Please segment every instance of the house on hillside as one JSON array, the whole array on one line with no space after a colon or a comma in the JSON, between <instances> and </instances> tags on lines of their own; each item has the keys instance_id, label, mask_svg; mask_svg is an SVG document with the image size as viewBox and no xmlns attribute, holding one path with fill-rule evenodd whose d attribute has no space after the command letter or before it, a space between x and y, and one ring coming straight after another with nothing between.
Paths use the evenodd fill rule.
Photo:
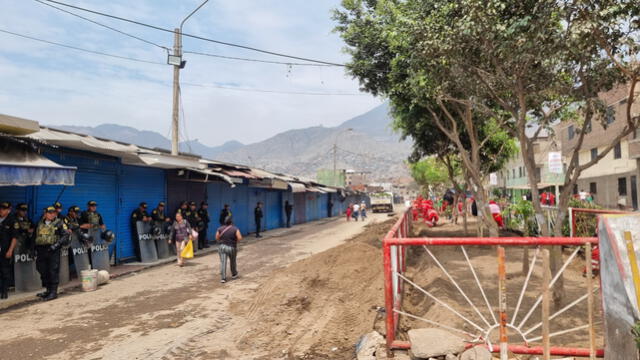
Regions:
<instances>
[{"instance_id":1,"label":"house on hillside","mask_svg":"<svg viewBox=\"0 0 640 360\"><path fill-rule=\"evenodd\" d=\"M620 204L626 208L637 210L639 205L638 200L638 185L640 154L640 131L636 131L619 141L609 153L595 165L583 171L573 192L586 191L592 194L596 203L609 208L615 208ZM607 107L605 118L600 121L594 121L589 127L579 154L579 163L583 164L598 156L604 148L611 144L626 124L627 99L629 90L628 86L620 86L600 95ZM570 156L575 148L578 141L580 127L573 123L563 123L556 126L555 131L561 143L562 152L564 157ZM639 117L640 106L637 102L632 105L632 114Z\"/></svg>"}]
</instances>

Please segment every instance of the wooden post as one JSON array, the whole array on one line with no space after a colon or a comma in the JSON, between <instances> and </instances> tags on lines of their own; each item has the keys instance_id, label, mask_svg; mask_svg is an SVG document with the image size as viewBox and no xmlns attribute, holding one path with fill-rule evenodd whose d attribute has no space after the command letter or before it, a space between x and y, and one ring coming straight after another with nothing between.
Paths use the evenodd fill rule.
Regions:
<instances>
[{"instance_id":1,"label":"wooden post","mask_svg":"<svg viewBox=\"0 0 640 360\"><path fill-rule=\"evenodd\" d=\"M543 360L550 360L550 341L549 337L550 329L549 319L550 313L550 291L549 286L551 278L550 263L550 255L548 250L544 249L542 252L543 258L543 262L542 267L543 271L542 286L543 295L542 300L542 332L543 354Z\"/></svg>"},{"instance_id":2,"label":"wooden post","mask_svg":"<svg viewBox=\"0 0 640 360\"><path fill-rule=\"evenodd\" d=\"M507 308L506 297L507 299L505 254L505 249L501 246L497 246L498 262L499 288L499 330L500 340L499 338L500 346L500 360L508 360L508 347L507 324L507 313L506 315Z\"/></svg>"},{"instance_id":3,"label":"wooden post","mask_svg":"<svg viewBox=\"0 0 640 360\"><path fill-rule=\"evenodd\" d=\"M592 248L591 243L587 242L585 246L585 260L586 270L587 292L588 316L589 332L590 354L590 360L596 360L596 353L595 334L593 314L593 307L594 299L593 295L592 260Z\"/></svg>"}]
</instances>

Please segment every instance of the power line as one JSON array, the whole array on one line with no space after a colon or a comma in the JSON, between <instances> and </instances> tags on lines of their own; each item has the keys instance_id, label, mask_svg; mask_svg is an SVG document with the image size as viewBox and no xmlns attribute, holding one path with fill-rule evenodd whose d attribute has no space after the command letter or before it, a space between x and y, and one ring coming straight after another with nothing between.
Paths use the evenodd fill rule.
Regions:
<instances>
[{"instance_id":1,"label":"power line","mask_svg":"<svg viewBox=\"0 0 640 360\"><path fill-rule=\"evenodd\" d=\"M242 91L247 92L270 93L278 94L297 95L329 96L366 96L369 94L355 93L340 93L318 92L287 91L263 89L242 88L236 87L231 87L212 84L201 84L186 82L181 82L182 85L192 86L199 87L207 87L228 90Z\"/></svg>"},{"instance_id":2,"label":"power line","mask_svg":"<svg viewBox=\"0 0 640 360\"><path fill-rule=\"evenodd\" d=\"M183 53L187 53L204 56L219 58L226 59L243 61L252 62L256 62L272 64L277 64L293 66L302 66L323 67L332 67L333 65L320 64L314 63L307 63L285 62L273 61L258 59L247 58L226 56L215 54L207 53L192 51L183 51Z\"/></svg>"},{"instance_id":3,"label":"power line","mask_svg":"<svg viewBox=\"0 0 640 360\"><path fill-rule=\"evenodd\" d=\"M106 53L104 52L91 50L70 45L63 44L26 35L17 33L2 29L0 29L0 32L7 34L40 42L48 44L62 47L78 51L86 52L91 54L104 56L126 60L159 65L166 65L165 63L157 62L153 61L129 57Z\"/></svg>"},{"instance_id":4,"label":"power line","mask_svg":"<svg viewBox=\"0 0 640 360\"><path fill-rule=\"evenodd\" d=\"M151 41L123 31L107 25L98 22L88 18L72 12L66 10L51 4L45 2L41 0L34 0L37 2L55 9L68 14L79 18L97 25L108 29L126 36L143 42L157 47L167 51L171 50L169 48Z\"/></svg>"},{"instance_id":5,"label":"power line","mask_svg":"<svg viewBox=\"0 0 640 360\"><path fill-rule=\"evenodd\" d=\"M344 68L345 64L336 63L291 55L276 52L238 44L222 41L195 35L184 33L180 35L200 40L237 48L263 53L275 56L288 58L315 63L333 66L340 66ZM111 18L122 21L127 22L165 32L174 33L173 30L121 17L81 7L54 0L42 0L52 3L90 13Z\"/></svg>"}]
</instances>

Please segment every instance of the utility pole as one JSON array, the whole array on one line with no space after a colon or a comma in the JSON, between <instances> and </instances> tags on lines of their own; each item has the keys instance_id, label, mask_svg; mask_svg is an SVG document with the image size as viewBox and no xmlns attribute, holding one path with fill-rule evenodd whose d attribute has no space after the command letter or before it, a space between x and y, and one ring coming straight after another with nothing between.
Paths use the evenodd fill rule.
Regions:
<instances>
[{"instance_id":1,"label":"utility pole","mask_svg":"<svg viewBox=\"0 0 640 360\"><path fill-rule=\"evenodd\" d=\"M182 29L186 21L196 12L206 4L210 0L205 0L194 10L182 20L180 27L174 29L174 51L173 56L168 56L168 63L174 66L173 89L173 100L172 123L172 138L171 155L179 155L179 123L180 101L180 87L179 85L180 69L184 68L186 61L182 61Z\"/></svg>"},{"instance_id":2,"label":"utility pole","mask_svg":"<svg viewBox=\"0 0 640 360\"><path fill-rule=\"evenodd\" d=\"M179 155L179 97L180 96L179 81L180 71L181 65L175 63L174 67L173 84L173 101L172 124L172 140L171 155ZM174 56L175 56L181 59L181 33L179 28L174 28Z\"/></svg>"},{"instance_id":3,"label":"utility pole","mask_svg":"<svg viewBox=\"0 0 640 360\"><path fill-rule=\"evenodd\" d=\"M333 186L337 186L337 161L337 143L334 142L333 151Z\"/></svg>"}]
</instances>

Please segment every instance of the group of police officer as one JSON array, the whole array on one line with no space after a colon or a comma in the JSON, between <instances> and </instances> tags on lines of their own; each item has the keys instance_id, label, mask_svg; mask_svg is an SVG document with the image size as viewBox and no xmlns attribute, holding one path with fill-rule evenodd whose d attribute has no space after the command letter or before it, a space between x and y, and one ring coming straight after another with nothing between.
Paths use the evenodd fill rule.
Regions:
<instances>
[{"instance_id":1,"label":"group of police officer","mask_svg":"<svg viewBox=\"0 0 640 360\"><path fill-rule=\"evenodd\" d=\"M173 215L180 213L188 222L190 226L198 232L198 240L197 249L210 248L206 236L210 220L208 209L208 202L202 201L198 209L195 201L188 202L183 200ZM146 202L141 202L138 208L133 211L131 217L131 227L135 240L139 236L136 224L140 221L145 222L150 222L152 226L151 231L156 234L163 232L168 233L172 219L164 214L166 206L164 202L159 202L156 208L152 209L151 214L147 213L148 205ZM140 258L140 252L139 245L136 243L136 255Z\"/></svg>"},{"instance_id":2,"label":"group of police officer","mask_svg":"<svg viewBox=\"0 0 640 360\"><path fill-rule=\"evenodd\" d=\"M36 223L27 216L28 206L24 203L18 204L13 212L11 202L0 202L0 299L8 299L8 290L11 280L11 265L14 254L35 253L36 257L36 267L45 291L36 295L46 301L57 299L61 254L61 248L69 246L71 234L76 233L79 239L83 239L84 245L89 245L92 240L88 234L91 229L102 229L102 238L106 241L112 241L115 236L111 231L107 230L101 215L97 211L97 203L93 201L88 201L86 210L81 212L80 207L74 205L69 207L66 215L62 215L63 205L59 202L45 208L41 217Z\"/></svg>"}]
</instances>

